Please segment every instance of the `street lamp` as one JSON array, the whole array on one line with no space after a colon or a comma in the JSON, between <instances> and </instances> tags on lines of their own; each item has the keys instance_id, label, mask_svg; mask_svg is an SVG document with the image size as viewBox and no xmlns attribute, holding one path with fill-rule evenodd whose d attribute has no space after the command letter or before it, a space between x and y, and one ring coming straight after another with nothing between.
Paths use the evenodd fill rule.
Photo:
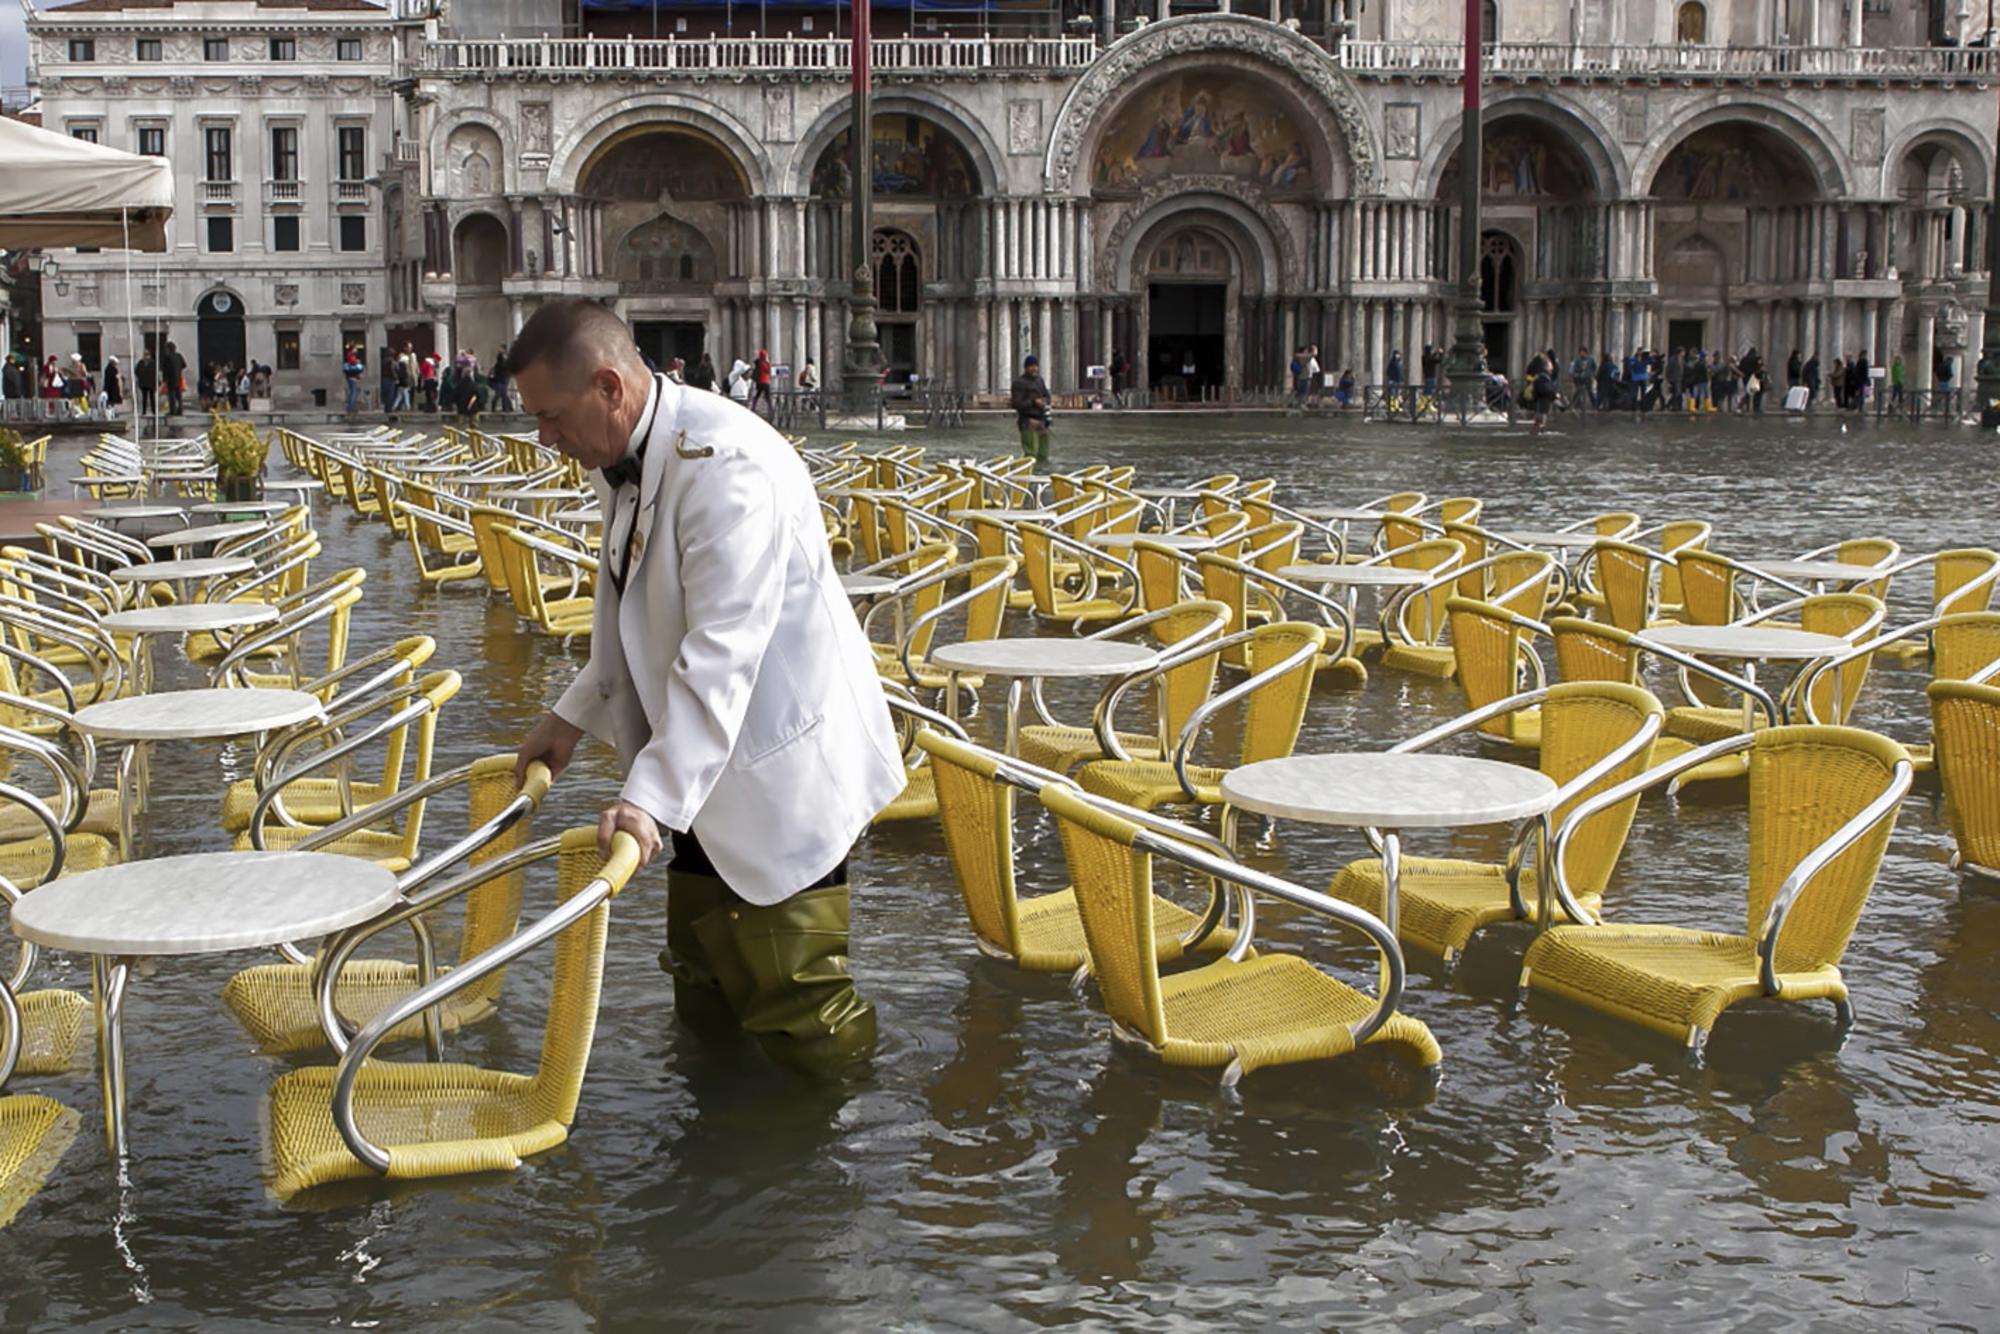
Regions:
<instances>
[{"instance_id":1,"label":"street lamp","mask_svg":"<svg viewBox=\"0 0 2000 1334\"><path fill-rule=\"evenodd\" d=\"M1471 405L1474 409L1483 400L1486 366L1483 339L1479 260L1482 234L1481 199L1483 164L1481 89L1483 70L1482 0L1465 0L1464 86L1459 171L1460 232L1458 289L1455 304L1454 340L1445 367L1452 384L1452 395L1461 413L1467 411L1467 395L1477 394Z\"/></svg>"}]
</instances>

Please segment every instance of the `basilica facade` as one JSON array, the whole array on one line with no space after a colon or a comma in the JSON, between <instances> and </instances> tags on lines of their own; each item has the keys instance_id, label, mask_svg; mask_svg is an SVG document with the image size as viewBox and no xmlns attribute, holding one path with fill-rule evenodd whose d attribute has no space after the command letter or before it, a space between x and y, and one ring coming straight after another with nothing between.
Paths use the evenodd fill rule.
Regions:
<instances>
[{"instance_id":1,"label":"basilica facade","mask_svg":"<svg viewBox=\"0 0 2000 1334\"><path fill-rule=\"evenodd\" d=\"M394 39L396 69L384 85L379 310L370 313L368 343L414 341L491 358L542 299L574 294L614 304L654 359L755 356L838 376L854 276L866 267L890 374L979 393L1001 392L1024 354L1035 352L1059 392L1122 355L1159 398L1221 398L1282 384L1293 348L1316 344L1322 365L1378 382L1391 354L1449 342L1457 276L1475 265L1490 359L1515 372L1533 352L1679 347L1903 357L1921 387L1941 351L1969 367L1983 321L1996 63L1962 7L1926 0L1489 0L1481 244L1460 255L1457 220L1462 53L1460 0L1097 0L940 26L921 9L878 12L867 181L850 170L845 8L598 7L589 0L403 5L379 20ZM848 200L870 188L875 229L866 256L849 254ZM42 83L63 34L55 8L43 15Z\"/></svg>"}]
</instances>

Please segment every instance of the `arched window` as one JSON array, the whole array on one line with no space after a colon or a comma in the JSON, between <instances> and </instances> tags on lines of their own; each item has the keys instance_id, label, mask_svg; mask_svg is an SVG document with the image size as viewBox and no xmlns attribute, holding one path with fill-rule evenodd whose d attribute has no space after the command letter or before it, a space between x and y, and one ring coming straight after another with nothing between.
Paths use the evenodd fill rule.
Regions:
<instances>
[{"instance_id":1,"label":"arched window","mask_svg":"<svg viewBox=\"0 0 2000 1334\"><path fill-rule=\"evenodd\" d=\"M1677 41L1684 45L1696 45L1706 43L1707 14L1705 5L1698 0L1687 0L1679 6L1677 13Z\"/></svg>"},{"instance_id":2,"label":"arched window","mask_svg":"<svg viewBox=\"0 0 2000 1334\"><path fill-rule=\"evenodd\" d=\"M1496 0L1482 0L1481 13L1483 44L1490 46L1498 42L1501 36L1499 12Z\"/></svg>"},{"instance_id":3,"label":"arched window","mask_svg":"<svg viewBox=\"0 0 2000 1334\"><path fill-rule=\"evenodd\" d=\"M1514 313L1518 307L1518 254L1513 240L1503 233L1490 232L1485 235L1480 267L1482 307L1485 312L1497 314Z\"/></svg>"},{"instance_id":4,"label":"arched window","mask_svg":"<svg viewBox=\"0 0 2000 1334\"><path fill-rule=\"evenodd\" d=\"M900 231L885 229L877 232L874 239L874 257L876 273L876 296L879 312L885 314L915 314L921 303L921 268L919 252L913 238Z\"/></svg>"}]
</instances>

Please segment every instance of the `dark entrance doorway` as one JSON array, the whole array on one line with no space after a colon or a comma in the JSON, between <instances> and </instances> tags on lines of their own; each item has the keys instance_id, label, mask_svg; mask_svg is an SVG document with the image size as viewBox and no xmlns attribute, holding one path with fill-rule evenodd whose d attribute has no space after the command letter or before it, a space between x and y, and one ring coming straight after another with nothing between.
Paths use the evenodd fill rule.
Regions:
<instances>
[{"instance_id":1,"label":"dark entrance doorway","mask_svg":"<svg viewBox=\"0 0 2000 1334\"><path fill-rule=\"evenodd\" d=\"M1489 321L1483 323L1482 330L1487 352L1487 365L1489 370L1506 373L1511 363L1510 335L1512 323L1504 321Z\"/></svg>"},{"instance_id":2,"label":"dark entrance doorway","mask_svg":"<svg viewBox=\"0 0 2000 1334\"><path fill-rule=\"evenodd\" d=\"M637 321L634 327L634 340L639 349L662 371L668 370L674 357L682 358L689 370L698 363L705 346L705 326L699 321Z\"/></svg>"},{"instance_id":3,"label":"dark entrance doorway","mask_svg":"<svg viewBox=\"0 0 2000 1334\"><path fill-rule=\"evenodd\" d=\"M1698 319L1677 319L1669 321L1667 328L1667 347L1661 350L1669 351L1676 349L1704 349L1706 345L1706 321Z\"/></svg>"},{"instance_id":4,"label":"dark entrance doorway","mask_svg":"<svg viewBox=\"0 0 2000 1334\"><path fill-rule=\"evenodd\" d=\"M1226 285L1218 283L1154 283L1149 285L1149 334L1147 358L1150 385L1156 395L1169 400L1200 401L1204 391L1226 383Z\"/></svg>"},{"instance_id":5,"label":"dark entrance doorway","mask_svg":"<svg viewBox=\"0 0 2000 1334\"><path fill-rule=\"evenodd\" d=\"M210 367L225 365L240 368L245 365L246 349L244 314L240 301L231 292L215 291L203 297L197 307L197 350L196 365L191 371L199 369L205 377Z\"/></svg>"}]
</instances>

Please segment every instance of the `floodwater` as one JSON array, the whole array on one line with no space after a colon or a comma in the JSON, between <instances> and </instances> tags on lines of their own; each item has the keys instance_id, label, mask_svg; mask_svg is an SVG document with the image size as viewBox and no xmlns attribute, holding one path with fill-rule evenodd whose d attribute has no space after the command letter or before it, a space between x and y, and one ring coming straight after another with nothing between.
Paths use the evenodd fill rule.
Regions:
<instances>
[{"instance_id":1,"label":"floodwater","mask_svg":"<svg viewBox=\"0 0 2000 1334\"><path fill-rule=\"evenodd\" d=\"M1845 964L1860 1022L1843 1038L1825 1006L1743 1006L1724 1017L1699 1066L1672 1043L1557 1001L1511 1002L1525 929L1491 930L1451 977L1414 962L1403 1009L1429 1023L1445 1050L1443 1085L1429 1099L1392 1088L1364 1061L1256 1073L1236 1093L1112 1048L1101 1009L982 958L971 943L936 829L902 824L869 835L855 860L856 973L881 1010L882 1047L871 1074L835 1089L805 1087L745 1046L707 1047L677 1027L656 956L663 934L662 875L649 871L616 905L596 1048L573 1138L517 1173L401 1186L370 1182L276 1204L261 1184L262 1093L288 1062L257 1055L217 998L243 956L168 961L134 983L127 1028L133 1162L123 1190L100 1142L94 1075L16 1080L82 1111L85 1128L47 1189L0 1238L0 1326L54 1328L310 1326L395 1329L1180 1327L1564 1327L1618 1320L1653 1328L1992 1329L1999 1325L2000 890L1955 878L1936 790L1921 784L1909 800ZM1131 461L1158 482L1223 470L1276 477L1292 504L1352 504L1398 488L1485 496L1494 526L1546 526L1608 508L1713 520L1728 553L1771 557L1878 532L1914 551L1995 542L1990 444L1970 432L1781 421L1568 424L1539 438L1251 417L1070 416L1056 423L1055 462ZM427 591L385 528L320 504L324 570L367 565L370 592L355 617L355 653L421 630L466 680L441 729L439 766L510 748L580 662L472 584ZM1744 929L1742 792L1720 788L1645 800L1607 906L1618 918ZM1380 746L1458 711L1452 686L1378 670L1363 691L1318 690L1301 748ZM155 852L221 848L215 797L247 761L237 750L162 747L150 830ZM536 1059L547 954L511 971L502 1013L452 1040L453 1058L527 1071ZM1261 863L1316 888L1363 848L1356 835L1286 826ZM1888 668L1871 679L1860 720L1907 740L1926 735L1922 672ZM1357 981L1373 973L1360 951L1299 915L1267 910L1261 934ZM560 782L536 826L542 833L591 820L616 776L598 753ZM1061 885L1057 840L1038 823L1024 832L1024 887ZM1011 449L1007 424L989 420L924 442L943 455ZM83 961L46 957L36 983L88 988ZM1439 834L1413 840L1415 852L1493 843ZM462 807L433 806L433 837L463 827ZM1908 620L1924 590L1911 578L1892 614ZM1090 696L1056 693L1058 711L1081 711Z\"/></svg>"}]
</instances>

